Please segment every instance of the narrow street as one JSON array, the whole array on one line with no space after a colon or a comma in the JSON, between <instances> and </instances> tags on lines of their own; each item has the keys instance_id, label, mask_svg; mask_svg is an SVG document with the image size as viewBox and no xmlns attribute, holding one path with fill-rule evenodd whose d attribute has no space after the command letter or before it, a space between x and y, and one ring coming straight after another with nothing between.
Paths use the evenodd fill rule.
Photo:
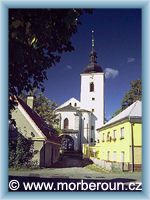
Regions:
<instances>
[{"instance_id":1,"label":"narrow street","mask_svg":"<svg viewBox=\"0 0 150 200\"><path fill-rule=\"evenodd\" d=\"M56 178L65 179L86 179L93 180L91 179L98 180L107 180L126 181L124 182L133 181L139 181L141 180L141 176L142 174L137 172L133 173L127 172L128 173L114 172L110 172L102 170L96 171L98 170L93 170L89 167L92 163L92 161L86 159L82 159L82 154L69 153L62 156L61 156L59 161L51 166L50 168L37 169L33 169L29 170L30 169L24 170L9 170L9 175L12 176L23 176L30 177L45 178L58 179Z\"/></svg>"},{"instance_id":2,"label":"narrow street","mask_svg":"<svg viewBox=\"0 0 150 200\"><path fill-rule=\"evenodd\" d=\"M70 153L65 153L62 155L60 157L59 161L51 166L51 168L65 168L80 167L84 167L88 165L93 163L93 162L87 159L83 159L82 156L82 154L80 153L76 153L72 152Z\"/></svg>"},{"instance_id":3,"label":"narrow street","mask_svg":"<svg viewBox=\"0 0 150 200\"><path fill-rule=\"evenodd\" d=\"M129 182L136 182L140 176L138 178L138 174L128 174L130 173L125 174L118 172L120 173L114 173L101 170L102 171L97 171L91 170L88 166L89 164L89 167L92 163L91 161L86 159L82 159L82 154L68 153L60 157L60 160L49 168L25 170L14 170L16 171L10 170L9 173L9 181L17 180L19 182L20 186L18 190L19 191L24 191L24 187L23 184L24 182L45 183L50 183L54 184L51 190L52 191L58 190L57 189L57 183L60 182L66 184L72 184L72 183L76 184L83 181L85 186L85 184L96 183L100 182L105 184L108 183L117 184L115 183L120 182L124 183L125 191L129 191L128 186ZM44 187L43 189L39 191L45 191ZM86 191L90 191L88 188ZM63 191L65 191L66 190L64 188ZM81 191L81 188L78 190ZM69 190L67 189L66 189L67 192ZM35 190L33 187L33 191Z\"/></svg>"},{"instance_id":4,"label":"narrow street","mask_svg":"<svg viewBox=\"0 0 150 200\"><path fill-rule=\"evenodd\" d=\"M63 155L62 154L58 162L54 164L49 168L47 170L51 171L51 177L54 178L59 178L57 177L64 178L81 178L85 179L96 178L104 178L99 176L99 172L94 171L87 168L85 167L87 166L93 163L93 162L88 159L82 159L82 155L78 153L67 153Z\"/></svg>"}]
</instances>

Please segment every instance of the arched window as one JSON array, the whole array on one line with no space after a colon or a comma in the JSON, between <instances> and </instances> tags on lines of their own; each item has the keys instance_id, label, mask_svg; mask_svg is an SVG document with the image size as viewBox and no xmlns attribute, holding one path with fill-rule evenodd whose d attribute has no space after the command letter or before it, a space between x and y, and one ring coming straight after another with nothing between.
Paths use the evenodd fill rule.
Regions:
<instances>
[{"instance_id":1,"label":"arched window","mask_svg":"<svg viewBox=\"0 0 150 200\"><path fill-rule=\"evenodd\" d=\"M69 122L68 118L65 118L64 121L64 129L68 129L69 127Z\"/></svg>"},{"instance_id":2,"label":"arched window","mask_svg":"<svg viewBox=\"0 0 150 200\"><path fill-rule=\"evenodd\" d=\"M94 90L94 83L92 81L90 84L90 92L93 92Z\"/></svg>"},{"instance_id":3,"label":"arched window","mask_svg":"<svg viewBox=\"0 0 150 200\"><path fill-rule=\"evenodd\" d=\"M74 103L75 108L77 105L77 103Z\"/></svg>"}]
</instances>

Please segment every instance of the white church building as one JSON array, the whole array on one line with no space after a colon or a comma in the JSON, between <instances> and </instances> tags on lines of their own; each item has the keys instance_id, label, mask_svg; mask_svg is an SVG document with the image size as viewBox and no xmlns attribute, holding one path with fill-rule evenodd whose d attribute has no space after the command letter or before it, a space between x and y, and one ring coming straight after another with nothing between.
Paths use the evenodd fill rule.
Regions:
<instances>
[{"instance_id":1,"label":"white church building","mask_svg":"<svg viewBox=\"0 0 150 200\"><path fill-rule=\"evenodd\" d=\"M100 65L97 64L97 55L94 49L94 41L93 30L92 32L92 50L90 54L90 58L89 63L80 75L81 75L80 101L72 97L57 108L55 111L59 119L59 127L62 131L61 137L62 143L62 149L66 151L82 151L82 144L86 144L93 145L98 141L98 134L96 129L100 127L104 124L104 74L103 70Z\"/></svg>"}]
</instances>

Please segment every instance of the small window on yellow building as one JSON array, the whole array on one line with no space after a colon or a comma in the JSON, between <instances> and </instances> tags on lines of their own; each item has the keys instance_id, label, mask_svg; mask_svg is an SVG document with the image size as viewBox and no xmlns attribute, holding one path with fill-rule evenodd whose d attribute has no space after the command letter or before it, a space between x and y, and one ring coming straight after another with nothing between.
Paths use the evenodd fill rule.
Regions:
<instances>
[{"instance_id":1,"label":"small window on yellow building","mask_svg":"<svg viewBox=\"0 0 150 200\"><path fill-rule=\"evenodd\" d=\"M103 143L105 140L105 133L103 133L102 140Z\"/></svg>"},{"instance_id":2,"label":"small window on yellow building","mask_svg":"<svg viewBox=\"0 0 150 200\"><path fill-rule=\"evenodd\" d=\"M125 152L122 151L120 157L121 155L120 159L120 162L124 163Z\"/></svg>"},{"instance_id":3,"label":"small window on yellow building","mask_svg":"<svg viewBox=\"0 0 150 200\"><path fill-rule=\"evenodd\" d=\"M115 142L116 138L116 130L113 130L113 139Z\"/></svg>"},{"instance_id":4,"label":"small window on yellow building","mask_svg":"<svg viewBox=\"0 0 150 200\"><path fill-rule=\"evenodd\" d=\"M107 159L109 162L110 158L110 151L108 151L107 154Z\"/></svg>"},{"instance_id":5,"label":"small window on yellow building","mask_svg":"<svg viewBox=\"0 0 150 200\"><path fill-rule=\"evenodd\" d=\"M107 141L110 141L110 132L108 132L107 135Z\"/></svg>"},{"instance_id":6,"label":"small window on yellow building","mask_svg":"<svg viewBox=\"0 0 150 200\"><path fill-rule=\"evenodd\" d=\"M113 161L116 162L117 160L117 154L115 150L113 153Z\"/></svg>"},{"instance_id":7,"label":"small window on yellow building","mask_svg":"<svg viewBox=\"0 0 150 200\"><path fill-rule=\"evenodd\" d=\"M124 139L124 128L123 126L120 130L120 139Z\"/></svg>"}]
</instances>

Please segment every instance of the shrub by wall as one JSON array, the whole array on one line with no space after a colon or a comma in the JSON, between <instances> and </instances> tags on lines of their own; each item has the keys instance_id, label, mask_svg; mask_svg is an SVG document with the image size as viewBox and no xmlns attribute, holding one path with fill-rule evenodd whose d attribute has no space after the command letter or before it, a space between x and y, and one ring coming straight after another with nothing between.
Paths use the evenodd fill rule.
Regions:
<instances>
[{"instance_id":1,"label":"shrub by wall","mask_svg":"<svg viewBox=\"0 0 150 200\"><path fill-rule=\"evenodd\" d=\"M26 138L16 130L9 134L9 167L14 167L18 168L19 167L23 167L30 166L32 162L33 154L34 156L33 141L30 139L28 139Z\"/></svg>"}]
</instances>

